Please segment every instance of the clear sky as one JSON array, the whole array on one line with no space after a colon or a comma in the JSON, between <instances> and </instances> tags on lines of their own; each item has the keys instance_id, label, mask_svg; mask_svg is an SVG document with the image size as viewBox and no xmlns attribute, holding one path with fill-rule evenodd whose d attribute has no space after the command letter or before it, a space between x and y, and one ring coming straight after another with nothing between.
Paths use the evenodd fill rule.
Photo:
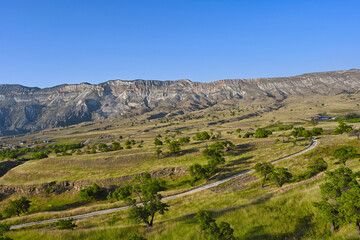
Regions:
<instances>
[{"instance_id":1,"label":"clear sky","mask_svg":"<svg viewBox=\"0 0 360 240\"><path fill-rule=\"evenodd\" d=\"M136 0L0 0L0 84L21 84L27 86L47 87L65 83L98 83L113 79L142 79L173 80L187 78L193 81L211 81L229 78L245 78L291 76L309 72L360 68L360 0L354 0L232 0L169 0L165 1L153 0L144 1Z\"/></svg>"}]
</instances>

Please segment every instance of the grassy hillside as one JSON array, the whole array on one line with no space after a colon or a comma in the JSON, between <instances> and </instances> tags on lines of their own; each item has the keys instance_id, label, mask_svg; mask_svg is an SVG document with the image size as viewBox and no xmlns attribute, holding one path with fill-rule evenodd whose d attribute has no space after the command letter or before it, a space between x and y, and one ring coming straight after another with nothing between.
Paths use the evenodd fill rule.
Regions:
<instances>
[{"instance_id":1,"label":"grassy hillside","mask_svg":"<svg viewBox=\"0 0 360 240\"><path fill-rule=\"evenodd\" d=\"M146 228L127 218L128 211L108 214L77 221L78 227L74 230L59 230L51 226L39 226L11 231L6 234L14 239L125 239L130 232L137 233L149 239L201 239L199 228L194 216L201 209L209 210L217 221L227 221L235 231L234 235L242 239L356 239L356 228L352 225L344 225L330 237L329 225L312 203L321 199L319 185L324 182L324 173L320 173L313 177L301 181L296 178L306 171L308 165L314 158L321 157L328 163L328 169L333 170L341 165L333 156L334 149L342 145L354 146L360 152L360 141L355 137L347 134L335 135L331 132L339 125L336 120L314 122L309 120L319 114L341 118L348 113L360 111L358 105L360 94L350 95L295 97L287 98L277 110L264 110L264 104L260 102L245 105L224 104L222 108L196 112L190 115L148 121L140 117L136 119L112 119L59 129L48 130L15 138L2 139L2 145L18 144L20 140L35 146L46 146L50 144L85 143L84 147L70 155L58 156L54 153L49 153L48 158L33 159L30 153L21 156L18 160L4 159L4 163L8 161L22 163L17 166L6 170L0 181L1 185L20 188L33 187L35 188L54 181L58 184L65 181L71 185L66 191L54 192L39 192L29 194L24 190L3 199L0 208L4 209L10 201L24 195L30 199L32 204L28 214L1 220L8 223L18 223L63 216L67 216L125 205L125 203L112 200L86 201L81 200L78 194L80 189L96 183L105 188L109 188L113 185L123 185L131 181L134 175L147 172L164 179L166 183L166 190L161 193L165 196L193 188L186 168L195 163L204 164L208 162L201 152L214 142L228 140L234 144L235 148L224 153L225 162L210 179L197 181L194 186L218 180L253 167L257 163L265 161L269 162L302 150L310 144L310 140L300 137L296 139L291 136L292 129L287 127L303 127L308 130L318 127L324 128L324 134L320 136L318 146L306 154L276 163L276 167L285 167L293 174L293 179L280 188L271 185L261 188L260 175L253 173L232 180L212 189L167 201L170 206L169 212L156 216L154 227ZM112 142L119 142L123 148L127 140L136 140L132 148L106 152L96 147L96 153L87 153L95 146L104 143L110 146ZM177 140L183 137L191 137L190 143L182 145L180 153L170 153L165 140ZM273 134L266 138L243 138L246 132L254 132L258 127L272 130ZM206 130L219 138L201 141L191 139L195 134ZM156 137L163 141L164 145L159 146L163 152L158 159L155 153L154 138ZM360 171L359 158L348 160L347 166L354 171ZM360 127L358 122L346 122L355 129ZM43 140L52 140L44 144Z\"/></svg>"}]
</instances>

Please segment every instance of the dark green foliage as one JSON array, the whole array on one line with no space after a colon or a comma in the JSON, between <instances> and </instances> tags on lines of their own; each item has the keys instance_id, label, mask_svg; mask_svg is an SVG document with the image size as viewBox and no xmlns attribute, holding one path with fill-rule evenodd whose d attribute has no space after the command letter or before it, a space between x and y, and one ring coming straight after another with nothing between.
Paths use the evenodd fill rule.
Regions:
<instances>
[{"instance_id":1,"label":"dark green foliage","mask_svg":"<svg viewBox=\"0 0 360 240\"><path fill-rule=\"evenodd\" d=\"M143 237L133 233L134 234L129 234L127 238L127 240L147 240L147 239Z\"/></svg>"},{"instance_id":2,"label":"dark green foliage","mask_svg":"<svg viewBox=\"0 0 360 240\"><path fill-rule=\"evenodd\" d=\"M357 151L354 147L350 146L341 146L334 150L333 156L340 160L341 163L345 165L346 165L346 161L349 159L352 159L358 157L359 155Z\"/></svg>"},{"instance_id":3,"label":"dark green foliage","mask_svg":"<svg viewBox=\"0 0 360 240\"><path fill-rule=\"evenodd\" d=\"M353 130L351 126L347 125L343 122L342 122L340 123L339 123L338 127L335 128L334 133L335 134L351 133Z\"/></svg>"},{"instance_id":4,"label":"dark green foliage","mask_svg":"<svg viewBox=\"0 0 360 240\"><path fill-rule=\"evenodd\" d=\"M235 132L239 134L242 130L243 129L239 128L238 129L237 128Z\"/></svg>"},{"instance_id":5,"label":"dark green foliage","mask_svg":"<svg viewBox=\"0 0 360 240\"><path fill-rule=\"evenodd\" d=\"M292 132L292 135L295 137L301 137L303 132L304 131L306 130L302 127L297 127L299 128L294 128Z\"/></svg>"},{"instance_id":6,"label":"dark green foliage","mask_svg":"<svg viewBox=\"0 0 360 240\"><path fill-rule=\"evenodd\" d=\"M24 213L27 213L31 205L31 201L24 197L22 197L16 200L11 200L9 201L9 205L4 209L2 213L4 217L11 217L15 215L19 216Z\"/></svg>"},{"instance_id":7,"label":"dark green foliage","mask_svg":"<svg viewBox=\"0 0 360 240\"><path fill-rule=\"evenodd\" d=\"M258 128L255 133L254 137L257 138L265 138L272 134L272 131L264 129L265 128Z\"/></svg>"},{"instance_id":8,"label":"dark green foliage","mask_svg":"<svg viewBox=\"0 0 360 240\"><path fill-rule=\"evenodd\" d=\"M282 167L276 167L269 175L270 182L271 180L276 186L281 187L282 187L284 183L289 182L292 177L292 175L286 168Z\"/></svg>"},{"instance_id":9,"label":"dark green foliage","mask_svg":"<svg viewBox=\"0 0 360 240\"><path fill-rule=\"evenodd\" d=\"M323 129L319 127L314 127L311 131L311 135L314 136L318 136L323 134Z\"/></svg>"},{"instance_id":10,"label":"dark green foliage","mask_svg":"<svg viewBox=\"0 0 360 240\"><path fill-rule=\"evenodd\" d=\"M125 144L125 148L127 149L131 149L134 144L135 146L136 142L136 141L132 139L133 140L128 140L130 139L126 140L124 144Z\"/></svg>"},{"instance_id":11,"label":"dark green foliage","mask_svg":"<svg viewBox=\"0 0 360 240\"><path fill-rule=\"evenodd\" d=\"M269 180L269 176L271 172L272 173L274 169L274 167L271 163L263 162L261 163L257 163L254 168L256 172L260 174L263 178L262 183L262 187L264 187L264 184Z\"/></svg>"},{"instance_id":12,"label":"dark green foliage","mask_svg":"<svg viewBox=\"0 0 360 240\"><path fill-rule=\"evenodd\" d=\"M100 143L98 146L98 149L104 152L108 152L109 150L109 149L108 145L104 143Z\"/></svg>"},{"instance_id":13,"label":"dark green foliage","mask_svg":"<svg viewBox=\"0 0 360 240\"><path fill-rule=\"evenodd\" d=\"M279 131L283 131L292 129L294 125L292 124L288 125L280 125L278 128Z\"/></svg>"},{"instance_id":14,"label":"dark green foliage","mask_svg":"<svg viewBox=\"0 0 360 240\"><path fill-rule=\"evenodd\" d=\"M205 140L209 140L210 138L210 136L208 132L206 131L204 131L200 133L196 133L194 137L194 139L199 141L199 140L203 141Z\"/></svg>"},{"instance_id":15,"label":"dark green foliage","mask_svg":"<svg viewBox=\"0 0 360 240\"><path fill-rule=\"evenodd\" d=\"M10 230L10 224L4 223L0 223L0 236L2 237L6 232Z\"/></svg>"},{"instance_id":16,"label":"dark green foliage","mask_svg":"<svg viewBox=\"0 0 360 240\"><path fill-rule=\"evenodd\" d=\"M4 160L6 158L11 159L15 159L19 157L20 156L24 155L29 152L30 152L30 149L28 148L24 148L22 149L6 149L0 150L0 159Z\"/></svg>"},{"instance_id":17,"label":"dark green foliage","mask_svg":"<svg viewBox=\"0 0 360 240\"><path fill-rule=\"evenodd\" d=\"M227 222L222 222L218 225L214 219L212 217L211 213L207 211L203 210L200 210L195 217L196 219L199 223L201 232L207 239L212 240L236 240L239 238L234 237L234 231Z\"/></svg>"},{"instance_id":18,"label":"dark green foliage","mask_svg":"<svg viewBox=\"0 0 360 240\"><path fill-rule=\"evenodd\" d=\"M222 152L219 151L219 150L212 148L208 148L203 151L203 156L207 158L210 161L208 162L210 166L215 167L218 165L222 164L226 161L225 160L222 156Z\"/></svg>"},{"instance_id":19,"label":"dark green foliage","mask_svg":"<svg viewBox=\"0 0 360 240\"><path fill-rule=\"evenodd\" d=\"M122 200L126 202L132 206L129 213L129 217L139 222L143 222L149 227L153 226L153 221L156 213L163 214L168 210L169 205L162 202L161 203L162 195L158 193L158 192L164 189L164 181L160 179L152 179L149 173L147 173L141 176L136 176L134 179L134 184L130 186L130 185L116 189L113 193L108 195L118 200Z\"/></svg>"},{"instance_id":20,"label":"dark green foliage","mask_svg":"<svg viewBox=\"0 0 360 240\"><path fill-rule=\"evenodd\" d=\"M68 219L62 219L57 221L56 224L58 229L62 230L66 230L70 229L72 230L77 227L77 226L74 221L74 219L70 218Z\"/></svg>"},{"instance_id":21,"label":"dark green foliage","mask_svg":"<svg viewBox=\"0 0 360 240\"><path fill-rule=\"evenodd\" d=\"M179 143L182 145L190 142L190 137L183 137L179 139Z\"/></svg>"},{"instance_id":22,"label":"dark green foliage","mask_svg":"<svg viewBox=\"0 0 360 240\"><path fill-rule=\"evenodd\" d=\"M314 204L320 211L326 219L331 225L331 234L335 228L339 227L341 223L355 223L360 239L360 185L357 179L359 178L360 174L351 172L351 169L345 167L341 167L331 172L326 172L326 182L320 186L323 200L320 202Z\"/></svg>"},{"instance_id":23,"label":"dark green foliage","mask_svg":"<svg viewBox=\"0 0 360 240\"><path fill-rule=\"evenodd\" d=\"M331 172L328 171L327 170L325 180L326 178L327 182L321 185L320 188L323 196L327 199L336 199L340 197L344 191L346 191L349 187L351 182L352 182L356 179L356 175L351 171L351 169L345 167L341 167Z\"/></svg>"},{"instance_id":24,"label":"dark green foliage","mask_svg":"<svg viewBox=\"0 0 360 240\"><path fill-rule=\"evenodd\" d=\"M49 156L44 152L36 152L38 153L33 153L32 156L34 159L41 159L46 158Z\"/></svg>"},{"instance_id":25,"label":"dark green foliage","mask_svg":"<svg viewBox=\"0 0 360 240\"><path fill-rule=\"evenodd\" d=\"M304 173L298 176L298 180L301 181L301 180L308 179L323 171L324 171L327 169L328 165L323 158L315 158L307 167L307 171Z\"/></svg>"},{"instance_id":26,"label":"dark green foliage","mask_svg":"<svg viewBox=\"0 0 360 240\"><path fill-rule=\"evenodd\" d=\"M9 237L4 235L5 236L0 236L0 240L11 240L13 239Z\"/></svg>"},{"instance_id":27,"label":"dark green foliage","mask_svg":"<svg viewBox=\"0 0 360 240\"><path fill-rule=\"evenodd\" d=\"M328 166L328 165L323 158L317 158L312 161L312 162L308 167L308 171L314 173L318 173L326 170Z\"/></svg>"},{"instance_id":28,"label":"dark green foliage","mask_svg":"<svg viewBox=\"0 0 360 240\"><path fill-rule=\"evenodd\" d=\"M320 202L314 202L313 205L317 208L318 208L321 213L328 222L330 222L331 226L331 228L330 232L333 233L333 231L339 227L341 223L341 220L338 205L336 204L332 204L329 202L324 200Z\"/></svg>"},{"instance_id":29,"label":"dark green foliage","mask_svg":"<svg viewBox=\"0 0 360 240\"><path fill-rule=\"evenodd\" d=\"M253 136L255 134L251 132L246 132L243 137L244 138L248 138Z\"/></svg>"},{"instance_id":30,"label":"dark green foliage","mask_svg":"<svg viewBox=\"0 0 360 240\"><path fill-rule=\"evenodd\" d=\"M79 195L82 200L88 201L95 200L99 200L102 196L102 191L100 187L96 184L93 184L93 186L90 186L84 189L80 190Z\"/></svg>"},{"instance_id":31,"label":"dark green foliage","mask_svg":"<svg viewBox=\"0 0 360 240\"><path fill-rule=\"evenodd\" d=\"M69 150L73 150L82 148L83 146L84 148L84 144L80 143L77 143L73 144L58 144L50 145L49 144L48 149L57 154L57 153L61 153L66 152Z\"/></svg>"},{"instance_id":32,"label":"dark green foliage","mask_svg":"<svg viewBox=\"0 0 360 240\"><path fill-rule=\"evenodd\" d=\"M188 170L190 175L193 178L193 182L195 182L201 179L207 179L211 177L214 174L215 170L214 168L209 165L205 165L203 166L199 164L194 164L190 166Z\"/></svg>"},{"instance_id":33,"label":"dark green foliage","mask_svg":"<svg viewBox=\"0 0 360 240\"><path fill-rule=\"evenodd\" d=\"M112 150L116 151L119 150L123 149L123 148L119 142L112 142Z\"/></svg>"},{"instance_id":34,"label":"dark green foliage","mask_svg":"<svg viewBox=\"0 0 360 240\"><path fill-rule=\"evenodd\" d=\"M181 151L181 143L180 145L179 141L174 140L170 142L168 146L170 152L175 153L176 153L180 151Z\"/></svg>"},{"instance_id":35,"label":"dark green foliage","mask_svg":"<svg viewBox=\"0 0 360 240\"><path fill-rule=\"evenodd\" d=\"M156 146L163 145L163 143L160 139L156 138L154 140L154 145Z\"/></svg>"}]
</instances>

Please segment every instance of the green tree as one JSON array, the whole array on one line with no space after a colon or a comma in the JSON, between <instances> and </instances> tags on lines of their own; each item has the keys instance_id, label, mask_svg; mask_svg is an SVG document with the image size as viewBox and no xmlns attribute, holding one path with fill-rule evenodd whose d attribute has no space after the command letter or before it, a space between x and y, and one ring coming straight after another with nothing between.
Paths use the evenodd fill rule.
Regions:
<instances>
[{"instance_id":1,"label":"green tree","mask_svg":"<svg viewBox=\"0 0 360 240\"><path fill-rule=\"evenodd\" d=\"M303 130L304 131L306 130L302 127L297 127L299 128L294 128L291 134L296 138L298 137L302 137Z\"/></svg>"},{"instance_id":2,"label":"green tree","mask_svg":"<svg viewBox=\"0 0 360 240\"><path fill-rule=\"evenodd\" d=\"M118 200L125 201L131 205L129 216L132 219L136 220L136 221L145 223L148 227L152 227L154 219L156 213L163 214L168 210L169 205L165 203L161 202L162 196L159 191L163 190L165 184L163 180L159 179L152 179L150 175L147 173L141 176L136 176L134 179L134 184L119 188L109 195Z\"/></svg>"},{"instance_id":3,"label":"green tree","mask_svg":"<svg viewBox=\"0 0 360 240\"><path fill-rule=\"evenodd\" d=\"M58 229L63 230L71 229L72 230L76 227L77 227L76 223L75 223L73 218L70 218L66 219L61 219L56 222L56 224L58 228Z\"/></svg>"},{"instance_id":4,"label":"green tree","mask_svg":"<svg viewBox=\"0 0 360 240\"><path fill-rule=\"evenodd\" d=\"M36 152L38 153L33 153L32 156L32 158L37 159L49 158L48 157L48 155L44 152Z\"/></svg>"},{"instance_id":5,"label":"green tree","mask_svg":"<svg viewBox=\"0 0 360 240\"><path fill-rule=\"evenodd\" d=\"M214 218L213 220L211 213L207 211L203 210L202 210L197 213L195 217L196 219L199 223L202 234L204 234L207 239L212 240L235 240L239 239L234 236L234 231L228 223L224 222L222 222L218 225L215 220Z\"/></svg>"},{"instance_id":6,"label":"green tree","mask_svg":"<svg viewBox=\"0 0 360 240\"><path fill-rule=\"evenodd\" d=\"M0 240L10 240L12 239L8 237L4 235L4 234L10 230L10 224L4 223L0 223Z\"/></svg>"},{"instance_id":7,"label":"green tree","mask_svg":"<svg viewBox=\"0 0 360 240\"><path fill-rule=\"evenodd\" d=\"M311 130L311 134L314 136L318 136L323 134L323 129L319 127L315 127Z\"/></svg>"},{"instance_id":8,"label":"green tree","mask_svg":"<svg viewBox=\"0 0 360 240\"><path fill-rule=\"evenodd\" d=\"M19 216L24 213L27 213L31 205L31 201L24 197L22 197L16 200L11 200L10 199L9 204L3 211L3 215L6 217L11 217L15 215Z\"/></svg>"},{"instance_id":9,"label":"green tree","mask_svg":"<svg viewBox=\"0 0 360 240\"><path fill-rule=\"evenodd\" d=\"M193 179L193 182L195 182L201 179L207 179L211 177L215 172L215 169L209 165L204 165L204 166L195 163L188 168L188 171L190 175Z\"/></svg>"},{"instance_id":10,"label":"green tree","mask_svg":"<svg viewBox=\"0 0 360 240\"><path fill-rule=\"evenodd\" d=\"M355 180L349 184L351 188L345 191L344 191L339 200L340 206L340 211L346 223L354 223L356 227L359 239L360 239L360 187L359 183Z\"/></svg>"},{"instance_id":11,"label":"green tree","mask_svg":"<svg viewBox=\"0 0 360 240\"><path fill-rule=\"evenodd\" d=\"M359 184L357 180L359 173L353 173L351 169L345 167L341 167L331 172L327 170L325 178L326 182L321 185L320 186L322 197L322 201L314 204L316 206L331 225L331 234L342 222L354 222L358 230L359 237L360 239L359 226L360 216L359 212L360 210L359 206L360 206Z\"/></svg>"},{"instance_id":12,"label":"green tree","mask_svg":"<svg viewBox=\"0 0 360 240\"><path fill-rule=\"evenodd\" d=\"M324 217L330 224L330 232L331 234L338 228L340 224L339 209L338 205L329 203L330 202L326 201L322 200L324 201L312 203L314 206L319 209L320 212Z\"/></svg>"},{"instance_id":13,"label":"green tree","mask_svg":"<svg viewBox=\"0 0 360 240\"><path fill-rule=\"evenodd\" d=\"M272 134L272 131L264 129L265 128L258 128L255 133L254 137L257 138L265 138Z\"/></svg>"},{"instance_id":14,"label":"green tree","mask_svg":"<svg viewBox=\"0 0 360 240\"><path fill-rule=\"evenodd\" d=\"M101 198L102 194L101 188L96 184L93 184L93 186L90 186L84 189L81 189L79 193L79 195L81 199L86 201L97 200Z\"/></svg>"},{"instance_id":15,"label":"green tree","mask_svg":"<svg viewBox=\"0 0 360 240\"><path fill-rule=\"evenodd\" d=\"M203 141L205 140L209 140L211 136L209 134L207 131L204 131L200 133L196 133L194 137L195 140L199 140Z\"/></svg>"},{"instance_id":16,"label":"green tree","mask_svg":"<svg viewBox=\"0 0 360 240\"><path fill-rule=\"evenodd\" d=\"M123 148L120 144L119 142L112 142L112 148L114 151L123 149Z\"/></svg>"},{"instance_id":17,"label":"green tree","mask_svg":"<svg viewBox=\"0 0 360 240\"><path fill-rule=\"evenodd\" d=\"M170 152L175 153L179 152L180 150L181 152L181 146L179 142L179 141L174 140L170 142L168 146Z\"/></svg>"},{"instance_id":18,"label":"green tree","mask_svg":"<svg viewBox=\"0 0 360 240\"><path fill-rule=\"evenodd\" d=\"M271 163L263 162L261 163L257 163L254 168L256 172L260 174L263 178L262 183L262 187L264 187L265 182L269 180L269 174L273 172L274 171L274 167Z\"/></svg>"},{"instance_id":19,"label":"green tree","mask_svg":"<svg viewBox=\"0 0 360 240\"><path fill-rule=\"evenodd\" d=\"M203 156L209 160L208 164L214 168L219 165L225 163L225 160L222 156L222 152L219 151L219 150L212 148L208 148L203 151Z\"/></svg>"},{"instance_id":20,"label":"green tree","mask_svg":"<svg viewBox=\"0 0 360 240\"><path fill-rule=\"evenodd\" d=\"M343 165L346 165L346 161L350 159L352 159L358 157L359 155L354 147L350 146L343 146L336 148L333 154L334 157L338 158Z\"/></svg>"},{"instance_id":21,"label":"green tree","mask_svg":"<svg viewBox=\"0 0 360 240\"><path fill-rule=\"evenodd\" d=\"M334 133L336 134L351 133L353 129L352 128L351 126L347 125L343 122L342 122L335 128Z\"/></svg>"},{"instance_id":22,"label":"green tree","mask_svg":"<svg viewBox=\"0 0 360 240\"><path fill-rule=\"evenodd\" d=\"M163 142L158 138L154 138L154 143L155 147L162 145L163 145Z\"/></svg>"},{"instance_id":23,"label":"green tree","mask_svg":"<svg viewBox=\"0 0 360 240\"><path fill-rule=\"evenodd\" d=\"M307 166L307 170L304 175L300 175L300 180L305 179L307 179L314 176L320 172L324 171L327 169L328 165L323 158L316 158Z\"/></svg>"},{"instance_id":24,"label":"green tree","mask_svg":"<svg viewBox=\"0 0 360 240\"><path fill-rule=\"evenodd\" d=\"M181 145L186 144L190 142L190 137L183 137L179 139L179 142Z\"/></svg>"},{"instance_id":25,"label":"green tree","mask_svg":"<svg viewBox=\"0 0 360 240\"><path fill-rule=\"evenodd\" d=\"M282 187L284 183L288 182L292 177L292 174L285 168L281 167L277 167L270 173L269 178L273 183L279 187Z\"/></svg>"}]
</instances>

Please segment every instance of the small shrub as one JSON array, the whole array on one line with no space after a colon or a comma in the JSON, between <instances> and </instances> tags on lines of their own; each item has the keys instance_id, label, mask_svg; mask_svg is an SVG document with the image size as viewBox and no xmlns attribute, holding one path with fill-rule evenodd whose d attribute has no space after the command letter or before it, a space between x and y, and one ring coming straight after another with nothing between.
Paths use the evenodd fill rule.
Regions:
<instances>
[{"instance_id":1,"label":"small shrub","mask_svg":"<svg viewBox=\"0 0 360 240\"><path fill-rule=\"evenodd\" d=\"M76 227L78 226L75 223L73 218L69 218L69 219L58 220L56 223L56 224L58 228L58 229L63 230L71 229L72 230Z\"/></svg>"}]
</instances>

